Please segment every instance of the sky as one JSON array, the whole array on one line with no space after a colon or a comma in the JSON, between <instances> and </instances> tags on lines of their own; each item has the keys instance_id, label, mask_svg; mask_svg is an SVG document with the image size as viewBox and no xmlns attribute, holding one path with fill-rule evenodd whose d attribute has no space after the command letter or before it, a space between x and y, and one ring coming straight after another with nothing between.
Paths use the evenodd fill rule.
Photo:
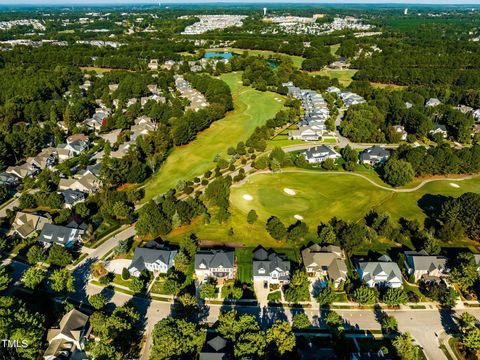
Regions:
<instances>
[{"instance_id":1,"label":"sky","mask_svg":"<svg viewBox=\"0 0 480 360\"><path fill-rule=\"evenodd\" d=\"M13 5L22 5L26 4L45 5L98 4L149 4L147 3L156 4L160 2L163 4L202 3L241 3L295 3L355 3L359 4L368 3L394 3L399 4L403 3L418 4L452 4L456 5L467 4L475 4L480 5L480 0L396 0L314 0L230 0L165 0L161 1L143 0L0 0L0 5L4 4Z\"/></svg>"}]
</instances>

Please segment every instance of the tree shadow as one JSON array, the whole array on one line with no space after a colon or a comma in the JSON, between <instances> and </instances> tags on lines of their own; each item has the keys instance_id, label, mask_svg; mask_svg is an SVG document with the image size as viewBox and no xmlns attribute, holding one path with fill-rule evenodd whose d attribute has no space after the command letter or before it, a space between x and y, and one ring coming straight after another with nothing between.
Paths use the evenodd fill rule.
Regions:
<instances>
[{"instance_id":1,"label":"tree shadow","mask_svg":"<svg viewBox=\"0 0 480 360\"><path fill-rule=\"evenodd\" d=\"M417 202L417 204L422 210L427 217L425 220L425 227L429 227L435 224L436 219L441 210L442 206L449 198L449 197L442 195L434 194L436 195L430 194L424 194Z\"/></svg>"}]
</instances>

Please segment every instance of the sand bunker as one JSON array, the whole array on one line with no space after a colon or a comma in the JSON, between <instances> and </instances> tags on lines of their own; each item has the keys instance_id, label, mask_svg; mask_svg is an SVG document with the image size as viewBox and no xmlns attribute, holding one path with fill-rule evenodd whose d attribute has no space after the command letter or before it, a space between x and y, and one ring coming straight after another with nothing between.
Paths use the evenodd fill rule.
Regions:
<instances>
[{"instance_id":1,"label":"sand bunker","mask_svg":"<svg viewBox=\"0 0 480 360\"><path fill-rule=\"evenodd\" d=\"M248 201L252 201L253 199L253 197L252 196L248 194L244 194L243 197L244 200Z\"/></svg>"},{"instance_id":2,"label":"sand bunker","mask_svg":"<svg viewBox=\"0 0 480 360\"><path fill-rule=\"evenodd\" d=\"M294 196L292 195L296 195L296 192L293 190L289 188L284 188L283 190L286 194Z\"/></svg>"},{"instance_id":3,"label":"sand bunker","mask_svg":"<svg viewBox=\"0 0 480 360\"><path fill-rule=\"evenodd\" d=\"M303 216L297 214L296 213L293 217L298 220L303 220L304 219Z\"/></svg>"},{"instance_id":4,"label":"sand bunker","mask_svg":"<svg viewBox=\"0 0 480 360\"><path fill-rule=\"evenodd\" d=\"M451 186L455 188L460 188L460 186L458 184L454 183L450 183L450 187Z\"/></svg>"}]
</instances>

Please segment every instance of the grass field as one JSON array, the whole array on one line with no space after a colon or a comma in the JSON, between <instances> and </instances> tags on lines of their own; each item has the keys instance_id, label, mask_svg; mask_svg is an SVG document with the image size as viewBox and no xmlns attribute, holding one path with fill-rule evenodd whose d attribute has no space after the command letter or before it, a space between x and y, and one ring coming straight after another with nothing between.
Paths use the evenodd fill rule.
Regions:
<instances>
[{"instance_id":1,"label":"grass field","mask_svg":"<svg viewBox=\"0 0 480 360\"><path fill-rule=\"evenodd\" d=\"M180 179L189 180L196 176L201 175L206 171L214 167L213 160L217 154L226 155L227 147L234 146L240 141L245 141L251 134L257 126L262 125L276 114L283 107L284 97L274 93L257 91L249 87L244 87L241 83L241 73L228 73L220 77L230 86L234 102L234 110L230 112L222 119L215 122L207 129L201 132L194 141L184 146L177 147L171 152L166 161L159 170L146 185L144 201L147 201L175 186Z\"/></svg>"},{"instance_id":2,"label":"grass field","mask_svg":"<svg viewBox=\"0 0 480 360\"><path fill-rule=\"evenodd\" d=\"M392 84L388 84L375 82L371 82L372 87L379 89L394 90L403 90L407 89L407 86L398 85Z\"/></svg>"},{"instance_id":3,"label":"grass field","mask_svg":"<svg viewBox=\"0 0 480 360\"><path fill-rule=\"evenodd\" d=\"M303 57L274 52L275 51L259 50L251 50L236 48L216 48L214 49L206 49L205 52L231 52L239 54L243 54L246 50L251 56L261 56L266 58L271 57L286 56L291 58L294 66L301 68L302 63L304 59Z\"/></svg>"},{"instance_id":4,"label":"grass field","mask_svg":"<svg viewBox=\"0 0 480 360\"><path fill-rule=\"evenodd\" d=\"M227 223L220 225L212 223L206 226L199 222L168 237L176 241L189 232L194 232L203 240L240 243L248 247L254 247L261 244L266 247L285 247L287 244L275 240L269 236L265 229L265 221L272 215L278 216L286 225L296 222L294 215L301 215L311 230L306 240L314 240L316 228L321 221L326 222L335 216L341 219L355 221L361 220L368 211L375 209L381 212L386 211L395 219L403 218L423 220L427 217L417 202L426 194L450 196L458 196L465 192L480 192L480 178L456 182L461 187L457 188L450 185L451 181L440 181L427 184L419 190L409 193L397 193L387 190L379 189L364 179L349 174L339 174L279 173L275 174L261 174L251 177L243 185L231 188L231 216ZM387 249L398 245L386 240L380 239L377 244L365 244L369 248L373 247L377 250ZM246 221L246 216L251 209L255 209L259 217L258 222L250 226ZM293 196L284 192L284 188L293 189L297 194ZM455 245L470 246L470 242L459 241ZM254 199L248 202L242 197L250 194ZM235 233L229 237L228 230L231 226Z\"/></svg>"},{"instance_id":5,"label":"grass field","mask_svg":"<svg viewBox=\"0 0 480 360\"><path fill-rule=\"evenodd\" d=\"M355 74L358 70L352 69L339 70L327 69L323 69L318 71L312 72L309 73L312 75L316 75L327 76L332 79L338 79L339 83L343 86L349 86L352 81L352 79Z\"/></svg>"}]
</instances>

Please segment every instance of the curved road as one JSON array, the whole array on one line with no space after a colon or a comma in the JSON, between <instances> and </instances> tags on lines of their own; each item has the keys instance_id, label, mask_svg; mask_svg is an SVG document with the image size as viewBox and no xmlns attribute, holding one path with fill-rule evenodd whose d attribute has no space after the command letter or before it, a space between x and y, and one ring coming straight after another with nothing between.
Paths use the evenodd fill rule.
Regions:
<instances>
[{"instance_id":1,"label":"curved road","mask_svg":"<svg viewBox=\"0 0 480 360\"><path fill-rule=\"evenodd\" d=\"M376 187L385 190L398 193L405 193L414 192L418 190L428 183L439 181L461 181L471 179L476 177L480 175L473 175L467 176L460 178L450 178L432 179L428 179L423 181L418 185L412 188L404 189L397 189L384 186L377 183L371 179L364 175L359 173L351 172L329 171L321 172L313 170L300 170L286 169L288 170L283 170L279 173L303 173L319 175L329 175L333 174L338 175L351 175L359 177L367 181ZM239 187L251 177L262 174L272 174L272 172L268 170L263 170L247 175L244 180L231 186L233 187Z\"/></svg>"}]
</instances>

